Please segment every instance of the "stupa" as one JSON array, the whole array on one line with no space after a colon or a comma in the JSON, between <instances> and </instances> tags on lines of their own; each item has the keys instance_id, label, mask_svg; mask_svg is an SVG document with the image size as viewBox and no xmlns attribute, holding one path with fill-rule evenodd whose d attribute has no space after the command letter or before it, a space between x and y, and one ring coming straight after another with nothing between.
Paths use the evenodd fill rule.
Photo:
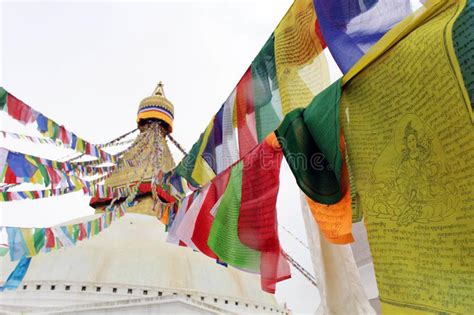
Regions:
<instances>
[{"instance_id":1,"label":"stupa","mask_svg":"<svg viewBox=\"0 0 474 315\"><path fill-rule=\"evenodd\" d=\"M32 259L28 273L17 291L5 291L0 294L0 313L13 313L140 314L162 313L171 314L214 314L289 313L285 307L277 303L274 296L261 290L259 276L221 265L203 255L188 248L178 246L166 242L165 226L157 219L157 203L165 204L175 198L156 184L162 173L172 169L175 165L165 137L173 130L174 107L165 96L161 82L151 95L140 103L137 118L140 134L122 159L124 164L105 182L109 187L122 188L135 184L139 185L138 204L127 209L127 214L97 236L69 247L47 253L41 253ZM105 206L118 200L94 198L90 205L96 208L96 214L79 220L89 220L100 213ZM3 280L16 265L3 256L0 260L0 275Z\"/></svg>"}]
</instances>

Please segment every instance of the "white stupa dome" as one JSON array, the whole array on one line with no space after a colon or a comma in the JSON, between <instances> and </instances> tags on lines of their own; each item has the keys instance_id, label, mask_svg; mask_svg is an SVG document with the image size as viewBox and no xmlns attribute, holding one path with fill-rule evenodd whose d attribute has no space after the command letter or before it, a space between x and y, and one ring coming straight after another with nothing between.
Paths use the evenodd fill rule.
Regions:
<instances>
[{"instance_id":1,"label":"white stupa dome","mask_svg":"<svg viewBox=\"0 0 474 315\"><path fill-rule=\"evenodd\" d=\"M16 291L7 291L0 293L0 311L6 312L111 313L154 313L158 312L193 313L274 313L288 313L285 308L277 304L274 296L261 290L259 276L241 271L231 267L224 267L202 254L185 247L180 247L166 242L166 233L163 226L156 218L146 215L128 213L125 217L118 219L107 229L90 239L79 242L74 246L37 255L32 260L24 280ZM17 262L10 262L8 255L0 259L0 276L5 280ZM81 218L84 221L91 218Z\"/></svg>"}]
</instances>

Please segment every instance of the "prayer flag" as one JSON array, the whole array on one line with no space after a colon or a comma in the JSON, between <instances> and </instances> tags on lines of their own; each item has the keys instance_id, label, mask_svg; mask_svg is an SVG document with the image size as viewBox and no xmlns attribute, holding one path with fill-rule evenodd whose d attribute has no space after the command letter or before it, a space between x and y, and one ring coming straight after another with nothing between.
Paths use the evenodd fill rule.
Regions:
<instances>
[{"instance_id":1,"label":"prayer flag","mask_svg":"<svg viewBox=\"0 0 474 315\"><path fill-rule=\"evenodd\" d=\"M22 281L28 270L31 259L32 258L23 256L18 263L15 268L9 276L2 287L0 287L0 292L6 290L4 289L12 290L16 290Z\"/></svg>"},{"instance_id":2,"label":"prayer flag","mask_svg":"<svg viewBox=\"0 0 474 315\"><path fill-rule=\"evenodd\" d=\"M238 235L241 242L250 248L261 252L260 271L262 289L267 292L275 293L275 286L277 282L282 281L291 277L289 263L283 255L278 236L278 226L276 209L282 153L274 134L272 133L266 140L244 158L243 163L241 202L238 220Z\"/></svg>"},{"instance_id":3,"label":"prayer flag","mask_svg":"<svg viewBox=\"0 0 474 315\"><path fill-rule=\"evenodd\" d=\"M322 204L314 201L307 197L307 203L315 221L319 226L320 231L329 242L337 244L347 244L354 241L352 234L352 202L348 171L345 159L343 157L343 161L341 175L341 182L342 198L338 203L331 205ZM340 142L340 146L344 157L345 155L345 144L343 135L341 133Z\"/></svg>"},{"instance_id":4,"label":"prayer flag","mask_svg":"<svg viewBox=\"0 0 474 315\"><path fill-rule=\"evenodd\" d=\"M181 221L177 227L176 232L175 232L180 241L184 242L187 246L197 250L191 239L195 228L195 223L204 201L209 190L210 185L206 185L193 201L189 207Z\"/></svg>"},{"instance_id":5,"label":"prayer flag","mask_svg":"<svg viewBox=\"0 0 474 315\"><path fill-rule=\"evenodd\" d=\"M329 71L325 55L322 53L323 49L323 42L318 36L315 25L317 20L312 0L300 0L294 2L292 6L280 22L274 32L275 36L275 60L278 82L281 98L283 116L297 108L302 107L306 107L317 93L325 88L329 83Z\"/></svg>"},{"instance_id":6,"label":"prayer flag","mask_svg":"<svg viewBox=\"0 0 474 315\"><path fill-rule=\"evenodd\" d=\"M267 135L274 131L279 125L282 116L281 101L276 73L274 46L274 35L272 34L256 57L253 61L251 66L252 74L253 99L255 111L255 118L257 134L257 142L259 143L263 141Z\"/></svg>"},{"instance_id":7,"label":"prayer flag","mask_svg":"<svg viewBox=\"0 0 474 315\"><path fill-rule=\"evenodd\" d=\"M209 165L203 157L203 152L206 147L208 140L213 128L214 119L212 119L205 131L196 159L192 173L192 177L194 181L200 185L204 185L208 183L215 175L215 174Z\"/></svg>"},{"instance_id":8,"label":"prayer flag","mask_svg":"<svg viewBox=\"0 0 474 315\"><path fill-rule=\"evenodd\" d=\"M236 89L234 89L227 99L223 106L222 123L222 143L216 146L216 154L217 174L221 173L231 165L238 160L239 156L238 146L237 139L237 134L233 122L236 118L236 114L234 113L236 94Z\"/></svg>"},{"instance_id":9,"label":"prayer flag","mask_svg":"<svg viewBox=\"0 0 474 315\"><path fill-rule=\"evenodd\" d=\"M196 219L195 225L192 237L192 241L199 251L212 258L218 258L212 251L207 244L209 235L214 220L214 216L211 211L216 208L220 202L222 195L223 195L228 183L230 173L230 169L227 169L212 180L209 189L201 207L201 209Z\"/></svg>"},{"instance_id":10,"label":"prayer flag","mask_svg":"<svg viewBox=\"0 0 474 315\"><path fill-rule=\"evenodd\" d=\"M14 261L19 259L22 257L27 256L28 252L26 245L21 232L19 228L13 227L6 227L6 229L8 236L8 244L10 251L10 257L11 261Z\"/></svg>"},{"instance_id":11,"label":"prayer flag","mask_svg":"<svg viewBox=\"0 0 474 315\"><path fill-rule=\"evenodd\" d=\"M227 187L217 211L217 213L212 225L208 240L208 247L218 256L219 260L223 261L237 268L241 268L255 272L259 272L260 268L260 252L252 249L242 243L239 238L238 233L238 221L241 197L242 179L242 174L243 162L241 161L235 165L232 169Z\"/></svg>"},{"instance_id":12,"label":"prayer flag","mask_svg":"<svg viewBox=\"0 0 474 315\"><path fill-rule=\"evenodd\" d=\"M315 142L303 119L303 109L299 108L294 110L286 116L279 128L275 131L289 166L295 177L298 185L308 197L317 202L327 204L333 204L338 202L342 195L338 179L334 171L330 169L329 164L318 146Z\"/></svg>"},{"instance_id":13,"label":"prayer flag","mask_svg":"<svg viewBox=\"0 0 474 315\"><path fill-rule=\"evenodd\" d=\"M4 108L7 104L7 97L8 93L6 91L3 87L0 87L0 110L3 110Z\"/></svg>"},{"instance_id":14,"label":"prayer flag","mask_svg":"<svg viewBox=\"0 0 474 315\"><path fill-rule=\"evenodd\" d=\"M257 145L257 140L255 116L254 102L253 97L252 74L251 67L249 67L240 81L237 86L236 105L239 151L241 159Z\"/></svg>"},{"instance_id":15,"label":"prayer flag","mask_svg":"<svg viewBox=\"0 0 474 315\"><path fill-rule=\"evenodd\" d=\"M453 25L465 8L467 1L428 2L422 12L396 26L371 48L371 56L363 57L358 64L365 65L346 82L341 99L340 115L358 195L360 208L364 215L383 313L391 314L426 313L471 313L474 308L474 280L472 252L466 246L474 243L474 216L469 214L474 207L472 179L474 175L474 129L471 102L468 95L459 62L459 54L453 42ZM466 50L467 67L473 67L472 51ZM473 40L473 31L464 34Z\"/></svg>"},{"instance_id":16,"label":"prayer flag","mask_svg":"<svg viewBox=\"0 0 474 315\"><path fill-rule=\"evenodd\" d=\"M314 0L314 5L319 24L326 43L331 53L342 72L345 73L389 30L412 12L409 0Z\"/></svg>"}]
</instances>

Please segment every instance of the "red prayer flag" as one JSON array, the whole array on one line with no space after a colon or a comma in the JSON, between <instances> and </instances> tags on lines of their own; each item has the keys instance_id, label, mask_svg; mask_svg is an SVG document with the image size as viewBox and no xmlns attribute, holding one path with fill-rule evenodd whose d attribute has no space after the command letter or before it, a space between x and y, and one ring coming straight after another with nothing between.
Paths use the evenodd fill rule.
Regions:
<instances>
[{"instance_id":1,"label":"red prayer flag","mask_svg":"<svg viewBox=\"0 0 474 315\"><path fill-rule=\"evenodd\" d=\"M87 238L87 232L85 227L83 223L80 223L79 226L80 232L79 230L78 240L80 241Z\"/></svg>"},{"instance_id":2,"label":"red prayer flag","mask_svg":"<svg viewBox=\"0 0 474 315\"><path fill-rule=\"evenodd\" d=\"M59 128L59 138L62 142L64 144L68 144L70 143L69 139L68 134L64 126L61 125Z\"/></svg>"},{"instance_id":3,"label":"red prayer flag","mask_svg":"<svg viewBox=\"0 0 474 315\"><path fill-rule=\"evenodd\" d=\"M7 105L8 103L8 114L14 119L24 124L30 123L34 121L33 109L12 95L8 93Z\"/></svg>"},{"instance_id":4,"label":"red prayer flag","mask_svg":"<svg viewBox=\"0 0 474 315\"><path fill-rule=\"evenodd\" d=\"M47 171L50 177L51 184L51 188L54 189L57 185L61 183L61 176L58 175L58 172L50 167L46 167L47 169Z\"/></svg>"},{"instance_id":5,"label":"red prayer flag","mask_svg":"<svg viewBox=\"0 0 474 315\"><path fill-rule=\"evenodd\" d=\"M86 143L85 146L85 154L90 155L91 153L91 145L90 143Z\"/></svg>"},{"instance_id":6,"label":"red prayer flag","mask_svg":"<svg viewBox=\"0 0 474 315\"><path fill-rule=\"evenodd\" d=\"M320 27L319 21L320 20L316 19L315 26L315 32L320 42L322 49L324 49L328 46L327 45L324 38Z\"/></svg>"},{"instance_id":7,"label":"red prayer flag","mask_svg":"<svg viewBox=\"0 0 474 315\"><path fill-rule=\"evenodd\" d=\"M51 229L52 228L46 228L45 231L46 244L46 248L54 248L55 246L55 237Z\"/></svg>"},{"instance_id":8,"label":"red prayer flag","mask_svg":"<svg viewBox=\"0 0 474 315\"><path fill-rule=\"evenodd\" d=\"M283 154L281 150L273 147L271 143L276 138L273 133L252 152L245 157L243 170L241 204L238 222L238 233L240 241L248 247L261 252L260 270L262 289L274 294L276 283L291 277L289 264L283 255L279 240L276 208L277 196L279 188L279 174Z\"/></svg>"},{"instance_id":9,"label":"red prayer flag","mask_svg":"<svg viewBox=\"0 0 474 315\"><path fill-rule=\"evenodd\" d=\"M255 116L253 95L252 76L251 66L249 67L246 72L237 85L236 106L237 120L238 136L240 157L244 156L254 148L257 144L257 137Z\"/></svg>"},{"instance_id":10,"label":"red prayer flag","mask_svg":"<svg viewBox=\"0 0 474 315\"><path fill-rule=\"evenodd\" d=\"M10 167L8 166L6 166L7 168L5 172L4 178L3 182L7 184L13 184L17 183L17 177Z\"/></svg>"},{"instance_id":11,"label":"red prayer flag","mask_svg":"<svg viewBox=\"0 0 474 315\"><path fill-rule=\"evenodd\" d=\"M212 209L223 194L228 183L230 172L230 167L217 176L210 184L210 187L196 219L193 235L191 239L193 243L201 252L210 257L215 259L219 258L215 254L209 247L207 244L209 234L215 217L211 213Z\"/></svg>"}]
</instances>

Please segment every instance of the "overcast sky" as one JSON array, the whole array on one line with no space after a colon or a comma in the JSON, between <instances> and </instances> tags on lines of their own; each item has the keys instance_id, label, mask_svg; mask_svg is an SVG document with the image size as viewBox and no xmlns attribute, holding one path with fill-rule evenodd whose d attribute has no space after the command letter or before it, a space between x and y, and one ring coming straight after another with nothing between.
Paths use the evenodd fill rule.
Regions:
<instances>
[{"instance_id":1,"label":"overcast sky","mask_svg":"<svg viewBox=\"0 0 474 315\"><path fill-rule=\"evenodd\" d=\"M161 79L164 83L166 95L175 105L174 137L189 149L227 97L290 6L292 1L285 0L233 1L188 1L128 2L3 2L1 6L1 50L0 85L31 106L92 143L103 143L135 128L136 111L140 100L149 95ZM19 201L8 204L0 204L0 225L21 226L48 226L93 213L88 204L89 198L77 193L70 195L35 201ZM279 221L301 239L307 242L299 202L299 192L290 171L284 163L278 205ZM287 301L290 308L298 312L314 312L320 298L314 288L293 269L293 278L277 286L277 297L280 302ZM23 152L38 154L50 158L57 158L69 153L65 150L2 139L2 146ZM286 251L312 272L308 251L284 231L280 230L283 245ZM34 128L25 128L11 120L1 112L1 129L36 135ZM340 74L332 63L332 81ZM177 161L182 157L176 153Z\"/></svg>"}]
</instances>

